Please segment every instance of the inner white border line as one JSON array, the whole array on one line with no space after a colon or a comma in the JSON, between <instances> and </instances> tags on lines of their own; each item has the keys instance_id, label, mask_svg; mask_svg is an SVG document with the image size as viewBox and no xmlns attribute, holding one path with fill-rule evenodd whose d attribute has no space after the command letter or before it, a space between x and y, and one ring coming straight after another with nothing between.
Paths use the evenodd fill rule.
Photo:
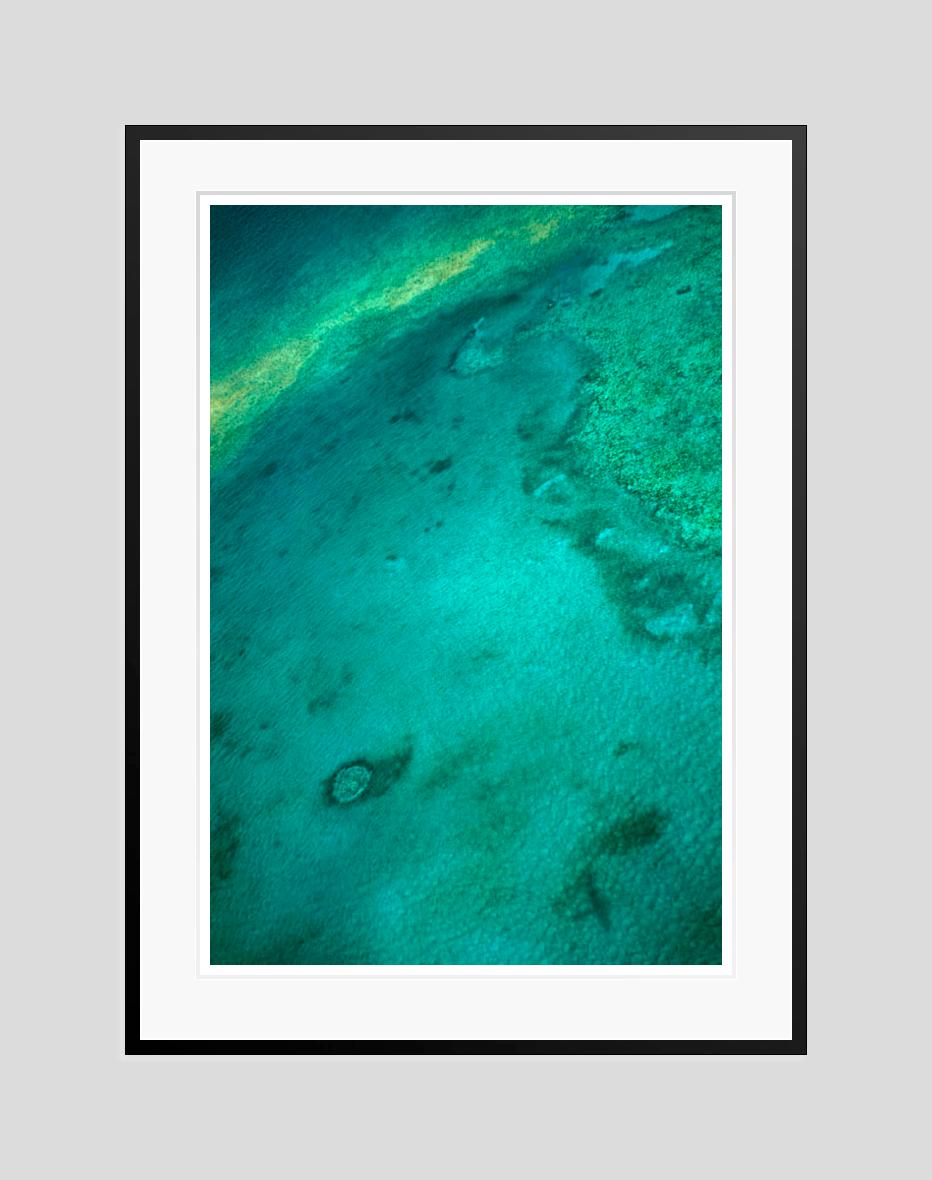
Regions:
<instances>
[{"instance_id":1,"label":"inner white border line","mask_svg":"<svg viewBox=\"0 0 932 1180\"><path fill-rule=\"evenodd\" d=\"M196 197L209 196L369 196L526 196L728 196L734 199L736 193L731 190L699 190L687 192L676 192L669 190L497 190L361 190L293 190L287 191L265 190L240 190L234 191L212 190L197 190Z\"/></svg>"},{"instance_id":2,"label":"inner white border line","mask_svg":"<svg viewBox=\"0 0 932 1180\"><path fill-rule=\"evenodd\" d=\"M736 190L246 190L196 190L195 362L196 366L196 524L195 585L196 589L195 660L196 709L195 874L195 978L200 979L485 979L693 979L698 978L735 979L737 973L736 698L736 344ZM476 965L473 971L461 974L461 965L449 970L440 965L424 965L414 974L361 965L352 972L347 964L334 967L319 964L314 972L306 970L309 965L283 966L273 972L245 973L235 966L201 965L201 590L201 295L201 198L226 197L374 196L577 196L726 197L730 199L731 233L731 572L731 675L729 711L731 719L731 969L715 965L699 965L685 970L675 965L666 970L656 965L581 965L575 972L563 973L546 965L528 965L522 973L492 965Z\"/></svg>"}]
</instances>

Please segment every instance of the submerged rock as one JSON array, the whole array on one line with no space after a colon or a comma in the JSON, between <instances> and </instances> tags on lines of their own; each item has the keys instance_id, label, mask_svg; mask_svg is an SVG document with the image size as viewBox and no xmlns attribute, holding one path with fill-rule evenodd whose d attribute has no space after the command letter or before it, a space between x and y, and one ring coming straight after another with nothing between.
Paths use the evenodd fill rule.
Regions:
<instances>
[{"instance_id":1,"label":"submerged rock","mask_svg":"<svg viewBox=\"0 0 932 1180\"><path fill-rule=\"evenodd\" d=\"M363 763L358 763L343 767L334 775L330 785L331 796L334 802L344 804L352 802L360 797L368 790L372 777L372 769Z\"/></svg>"},{"instance_id":2,"label":"submerged rock","mask_svg":"<svg viewBox=\"0 0 932 1180\"><path fill-rule=\"evenodd\" d=\"M623 555L635 561L652 561L668 553L671 548L657 537L647 534L629 524L623 527L613 526L602 528L595 538L595 546L597 550L607 553Z\"/></svg>"},{"instance_id":3,"label":"submerged rock","mask_svg":"<svg viewBox=\"0 0 932 1180\"><path fill-rule=\"evenodd\" d=\"M699 624L694 607L691 603L684 603L670 610L646 620L644 626L646 631L656 638L667 639L675 639L690 635L697 630Z\"/></svg>"},{"instance_id":4,"label":"submerged rock","mask_svg":"<svg viewBox=\"0 0 932 1180\"><path fill-rule=\"evenodd\" d=\"M342 765L324 782L327 803L344 805L382 796L406 773L413 756L413 744L407 738L404 744L392 753L380 758L357 758Z\"/></svg>"},{"instance_id":5,"label":"submerged rock","mask_svg":"<svg viewBox=\"0 0 932 1180\"><path fill-rule=\"evenodd\" d=\"M484 320L483 316L474 325L452 357L448 368L449 372L459 376L469 376L500 365L504 359L502 348L491 344L480 329Z\"/></svg>"},{"instance_id":6,"label":"submerged rock","mask_svg":"<svg viewBox=\"0 0 932 1180\"><path fill-rule=\"evenodd\" d=\"M547 479L534 489L532 494L534 498L552 504L562 505L570 503L573 498L574 491L572 483L568 479L565 473L559 473Z\"/></svg>"}]
</instances>

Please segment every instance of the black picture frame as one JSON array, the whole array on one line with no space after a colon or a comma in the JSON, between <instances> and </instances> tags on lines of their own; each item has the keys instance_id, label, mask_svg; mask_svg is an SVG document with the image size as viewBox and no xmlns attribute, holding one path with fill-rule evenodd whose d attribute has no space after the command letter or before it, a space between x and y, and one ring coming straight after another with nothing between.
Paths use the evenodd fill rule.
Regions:
<instances>
[{"instance_id":1,"label":"black picture frame","mask_svg":"<svg viewBox=\"0 0 932 1180\"><path fill-rule=\"evenodd\" d=\"M806 1054L806 848L805 691L804 615L806 478L804 465L806 402L806 125L657 126L264 126L126 125L125 130L125 275L126 545L127 555L126 594L125 973L125 1054L130 1055L248 1055L463 1054L657 1055ZM792 369L793 451L792 476L793 570L792 599L797 622L793 635L793 680L792 801L792 1036L784 1040L450 1040L446 1041L250 1040L142 1040L140 1025L140 271L140 151L144 140L392 140L706 140L783 140L792 144Z\"/></svg>"}]
</instances>

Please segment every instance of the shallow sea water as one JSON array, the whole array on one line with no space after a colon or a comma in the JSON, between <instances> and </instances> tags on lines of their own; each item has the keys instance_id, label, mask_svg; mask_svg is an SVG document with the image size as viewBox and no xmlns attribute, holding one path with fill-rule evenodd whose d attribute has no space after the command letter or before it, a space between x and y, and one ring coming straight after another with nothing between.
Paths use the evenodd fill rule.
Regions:
<instances>
[{"instance_id":1,"label":"shallow sea water","mask_svg":"<svg viewBox=\"0 0 932 1180\"><path fill-rule=\"evenodd\" d=\"M685 539L661 502L623 485L593 459L591 437L580 443L601 336L583 319L597 300L615 300L619 334L635 301L657 298L647 268L666 265L697 224L669 209L658 219L624 218L617 232L570 224L567 247L496 270L491 247L481 285L466 270L391 308L321 361L310 360L211 467L211 961L226 964L540 964L715 963L721 959L721 758L720 551L714 542ZM221 376L299 333L309 307L360 298L378 260L418 229L466 242L481 225L472 211L264 210L225 213L212 224L212 367ZM351 763L370 769L369 787L345 803L334 798L334 775ZM686 429L680 406L670 429Z\"/></svg>"}]
</instances>

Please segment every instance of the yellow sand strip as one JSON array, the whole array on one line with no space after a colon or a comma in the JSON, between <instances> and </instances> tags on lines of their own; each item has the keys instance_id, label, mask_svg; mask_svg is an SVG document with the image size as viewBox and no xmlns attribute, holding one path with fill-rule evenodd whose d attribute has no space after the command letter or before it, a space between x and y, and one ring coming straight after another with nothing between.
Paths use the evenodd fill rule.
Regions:
<instances>
[{"instance_id":1,"label":"yellow sand strip","mask_svg":"<svg viewBox=\"0 0 932 1180\"><path fill-rule=\"evenodd\" d=\"M332 333L348 327L360 317L397 310L467 271L480 256L496 244L493 238L476 239L465 249L435 259L416 271L403 282L367 297L353 307L314 326L307 336L294 339L262 356L250 364L211 384L211 456L215 463L220 457L229 458L240 450L256 421L279 396L294 384L307 361L317 353ZM556 215L546 221L536 221L513 232L504 231L505 238L524 238L532 244L548 238L562 221Z\"/></svg>"}]
</instances>

